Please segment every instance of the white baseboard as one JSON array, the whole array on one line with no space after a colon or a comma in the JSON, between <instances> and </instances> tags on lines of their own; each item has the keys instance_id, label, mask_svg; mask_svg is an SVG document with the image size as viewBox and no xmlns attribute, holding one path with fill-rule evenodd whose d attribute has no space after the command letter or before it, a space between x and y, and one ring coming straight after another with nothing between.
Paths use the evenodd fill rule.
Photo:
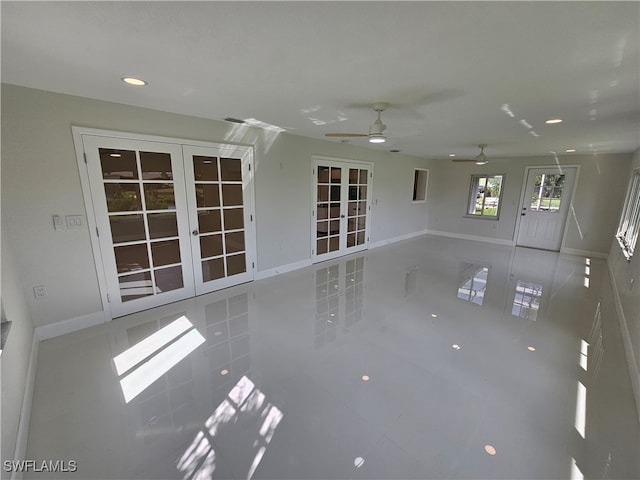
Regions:
<instances>
[{"instance_id":1,"label":"white baseboard","mask_svg":"<svg viewBox=\"0 0 640 480\"><path fill-rule=\"evenodd\" d=\"M397 242L414 238L420 236L424 235L429 232L425 230L420 230L422 231L417 231L383 240L369 243L368 248L372 249L392 244Z\"/></svg>"},{"instance_id":2,"label":"white baseboard","mask_svg":"<svg viewBox=\"0 0 640 480\"><path fill-rule=\"evenodd\" d=\"M313 265L311 258L296 262L256 272L254 280L261 280L281 274L286 273ZM369 243L368 248L371 249L387 245L401 241L406 240L426 234L426 231L416 231L418 232L413 232L381 241Z\"/></svg>"},{"instance_id":3,"label":"white baseboard","mask_svg":"<svg viewBox=\"0 0 640 480\"><path fill-rule=\"evenodd\" d=\"M32 341L31 351L30 353L25 385L18 426L14 456L14 461L19 461L27 459L26 458L31 410L35 386L37 363L39 347L39 338L34 330ZM23 478L23 474L14 470L11 476L11 480L18 480Z\"/></svg>"},{"instance_id":4,"label":"white baseboard","mask_svg":"<svg viewBox=\"0 0 640 480\"><path fill-rule=\"evenodd\" d=\"M560 253L563 254L567 254L588 257L597 258L606 260L608 257L608 253L599 252L583 250L578 249L566 248L561 248Z\"/></svg>"},{"instance_id":5,"label":"white baseboard","mask_svg":"<svg viewBox=\"0 0 640 480\"><path fill-rule=\"evenodd\" d=\"M35 331L40 340L45 340L90 327L104 323L108 321L107 315L105 311L101 311L65 320L51 324L37 327Z\"/></svg>"},{"instance_id":6,"label":"white baseboard","mask_svg":"<svg viewBox=\"0 0 640 480\"><path fill-rule=\"evenodd\" d=\"M627 363L638 416L638 421L640 421L640 369L636 360L630 335L616 280L611 262L607 262L613 293L614 302L623 341L624 350Z\"/></svg>"},{"instance_id":7,"label":"white baseboard","mask_svg":"<svg viewBox=\"0 0 640 480\"><path fill-rule=\"evenodd\" d=\"M432 230L426 230L424 233L431 235L448 237L453 238L475 241L507 246L515 246L515 242L512 240L494 238L481 236L462 234L455 233L442 231Z\"/></svg>"},{"instance_id":8,"label":"white baseboard","mask_svg":"<svg viewBox=\"0 0 640 480\"><path fill-rule=\"evenodd\" d=\"M275 276L281 274L286 273L303 268L313 265L311 259L306 259L300 261L265 270L256 272L255 276L255 280L259 280Z\"/></svg>"}]
</instances>

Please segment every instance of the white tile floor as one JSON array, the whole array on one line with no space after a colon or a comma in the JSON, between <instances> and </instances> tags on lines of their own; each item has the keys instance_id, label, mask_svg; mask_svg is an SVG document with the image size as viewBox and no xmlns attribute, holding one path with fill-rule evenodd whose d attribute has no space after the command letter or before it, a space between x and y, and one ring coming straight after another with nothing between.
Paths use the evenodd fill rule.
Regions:
<instances>
[{"instance_id":1,"label":"white tile floor","mask_svg":"<svg viewBox=\"0 0 640 480\"><path fill-rule=\"evenodd\" d=\"M639 430L605 263L601 260L427 236L130 316L41 343L28 449L28 459L76 461L79 469L74 474L32 474L31 478L169 479L222 478L334 479L351 478L639 478Z\"/></svg>"}]
</instances>

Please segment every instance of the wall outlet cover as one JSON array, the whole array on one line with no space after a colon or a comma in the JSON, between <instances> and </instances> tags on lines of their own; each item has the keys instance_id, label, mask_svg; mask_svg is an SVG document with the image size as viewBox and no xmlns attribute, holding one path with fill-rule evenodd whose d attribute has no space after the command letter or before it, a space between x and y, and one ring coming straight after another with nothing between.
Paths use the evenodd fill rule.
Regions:
<instances>
[{"instance_id":1,"label":"wall outlet cover","mask_svg":"<svg viewBox=\"0 0 640 480\"><path fill-rule=\"evenodd\" d=\"M34 295L37 299L45 298L48 294L46 287L42 285L38 286L33 287Z\"/></svg>"}]
</instances>

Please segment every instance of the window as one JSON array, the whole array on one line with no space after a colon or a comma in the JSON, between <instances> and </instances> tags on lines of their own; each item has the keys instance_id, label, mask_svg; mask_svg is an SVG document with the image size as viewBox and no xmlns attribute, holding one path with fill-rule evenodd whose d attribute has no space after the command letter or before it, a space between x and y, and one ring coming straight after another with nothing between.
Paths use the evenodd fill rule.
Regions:
<instances>
[{"instance_id":1,"label":"window","mask_svg":"<svg viewBox=\"0 0 640 480\"><path fill-rule=\"evenodd\" d=\"M413 194L413 203L426 203L426 191L428 175L428 170L424 169L416 168L414 171Z\"/></svg>"},{"instance_id":2,"label":"window","mask_svg":"<svg viewBox=\"0 0 640 480\"><path fill-rule=\"evenodd\" d=\"M629 186L616 237L622 249L623 253L628 260L632 257L638 237L638 233L640 229L640 169L636 169L634 173Z\"/></svg>"},{"instance_id":3,"label":"window","mask_svg":"<svg viewBox=\"0 0 640 480\"><path fill-rule=\"evenodd\" d=\"M13 322L7 321L3 305L0 305L0 316L1 336L0 355L4 349L12 323Z\"/></svg>"},{"instance_id":4,"label":"window","mask_svg":"<svg viewBox=\"0 0 640 480\"><path fill-rule=\"evenodd\" d=\"M467 215L486 218L497 219L499 215L499 211L504 175L471 175L471 185L467 211Z\"/></svg>"},{"instance_id":5,"label":"window","mask_svg":"<svg viewBox=\"0 0 640 480\"><path fill-rule=\"evenodd\" d=\"M536 179L530 204L530 211L545 212L558 212L560 208L560 204L562 199L562 194L565 181L565 174L555 174L543 173L536 176Z\"/></svg>"}]
</instances>

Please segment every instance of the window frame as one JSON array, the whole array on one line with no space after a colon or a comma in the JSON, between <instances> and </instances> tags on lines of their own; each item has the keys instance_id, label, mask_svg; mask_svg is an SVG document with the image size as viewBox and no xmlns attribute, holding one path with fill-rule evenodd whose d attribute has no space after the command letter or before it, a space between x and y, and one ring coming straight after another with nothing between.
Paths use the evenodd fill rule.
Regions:
<instances>
[{"instance_id":1,"label":"window frame","mask_svg":"<svg viewBox=\"0 0 640 480\"><path fill-rule=\"evenodd\" d=\"M427 198L429 175L429 169L425 168L415 167L413 173L413 179L412 186L413 184L412 197L412 204L421 204L427 202ZM424 183L423 185L419 182L420 172L424 177ZM422 190L423 196L425 198L418 198L421 196L417 195L419 189Z\"/></svg>"},{"instance_id":2,"label":"window frame","mask_svg":"<svg viewBox=\"0 0 640 480\"><path fill-rule=\"evenodd\" d=\"M619 244L626 259L630 261L634 253L640 230L640 168L636 168L633 172L628 186L624 204L621 214L615 237Z\"/></svg>"},{"instance_id":3,"label":"window frame","mask_svg":"<svg viewBox=\"0 0 640 480\"><path fill-rule=\"evenodd\" d=\"M506 180L506 174L502 173L488 174L481 173L479 174L471 174L469 189L469 194L466 206L466 211L464 216L467 218L475 218L495 221L499 219L502 203L504 189L504 185ZM494 177L500 177L500 192L498 198L498 202L495 215L489 215L484 213L486 196L483 199L483 206L481 214L471 213L471 211L475 212L475 207L477 196L477 189L481 178L486 178L485 186L488 183L489 179ZM475 179L478 179L476 184Z\"/></svg>"}]
</instances>

